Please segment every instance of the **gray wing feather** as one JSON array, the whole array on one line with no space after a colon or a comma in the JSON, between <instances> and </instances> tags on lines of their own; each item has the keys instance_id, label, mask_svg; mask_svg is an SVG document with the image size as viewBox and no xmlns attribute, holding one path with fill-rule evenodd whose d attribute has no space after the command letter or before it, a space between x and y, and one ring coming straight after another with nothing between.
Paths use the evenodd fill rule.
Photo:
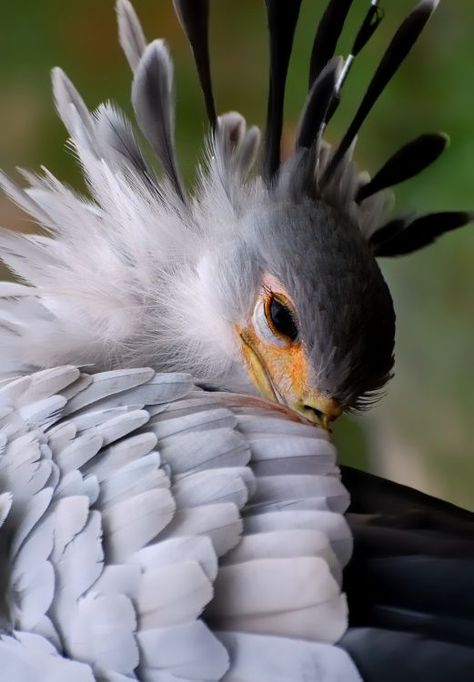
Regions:
<instances>
[{"instance_id":1,"label":"gray wing feather","mask_svg":"<svg viewBox=\"0 0 474 682\"><path fill-rule=\"evenodd\" d=\"M107 372L93 376L90 385L69 401L63 414L70 414L99 401L102 399L130 389L136 386L141 386L154 377L154 373L152 369L146 368L142 369L119 370Z\"/></svg>"},{"instance_id":2,"label":"gray wing feather","mask_svg":"<svg viewBox=\"0 0 474 682\"><path fill-rule=\"evenodd\" d=\"M11 682L29 679L51 680L56 673L72 679L122 682L134 675L141 680L233 680L233 674L258 682L265 678L266 646L282 647L294 660L295 680L303 679L300 659L322 671L341 671L345 682L358 681L346 654L332 645L346 629L346 601L340 590L341 570L350 555L351 539L342 514L349 500L339 480L333 447L316 430L299 423L279 408L233 396L200 392L187 375L157 375L151 370L123 370L87 376L65 366L0 385L0 523L0 532L11 549L0 567L9 574L7 599L0 607L0 614L18 639L0 637L0 656L13 664ZM288 680L286 659L276 657L272 680ZM251 676L250 657L261 642L263 648ZM219 632L220 641L200 618L203 611L212 629Z\"/></svg>"},{"instance_id":3,"label":"gray wing feather","mask_svg":"<svg viewBox=\"0 0 474 682\"><path fill-rule=\"evenodd\" d=\"M209 429L205 429L202 422L198 425L199 430L192 432L186 432L182 435L167 436L162 442L161 452L166 462L168 462L176 474L206 470L215 467L238 466L244 466L250 461L250 451L247 444L231 428L222 428L220 419L217 423L218 428L213 429L215 422L209 424ZM212 439L209 438L209 432L212 428Z\"/></svg>"},{"instance_id":4,"label":"gray wing feather","mask_svg":"<svg viewBox=\"0 0 474 682\"><path fill-rule=\"evenodd\" d=\"M146 571L156 565L173 565L182 562L196 561L212 583L216 579L218 569L217 558L210 540L207 536L199 535L194 536L174 537L156 544L145 547L131 557L131 561L142 567Z\"/></svg>"},{"instance_id":5,"label":"gray wing feather","mask_svg":"<svg viewBox=\"0 0 474 682\"><path fill-rule=\"evenodd\" d=\"M220 632L219 637L232 656L232 666L224 678L224 682L260 682L267 679L270 670L272 682L307 682L363 682L348 655L339 648L323 644L279 637L273 637L235 632Z\"/></svg>"},{"instance_id":6,"label":"gray wing feather","mask_svg":"<svg viewBox=\"0 0 474 682\"><path fill-rule=\"evenodd\" d=\"M65 659L59 655L54 646L47 642L47 640L39 635L21 632L12 632L14 633L0 637L0 657L2 664L2 677L10 682L30 682L34 680L38 682L62 682L66 679L70 682L95 682L95 678L89 666L83 663Z\"/></svg>"},{"instance_id":7,"label":"gray wing feather","mask_svg":"<svg viewBox=\"0 0 474 682\"><path fill-rule=\"evenodd\" d=\"M237 418L229 409L219 406L209 409L195 410L184 415L180 415L176 416L174 412L167 411L159 415L153 419L151 424L154 431L160 439L164 440L177 435L183 436L186 433L194 433L228 427L234 429L237 425Z\"/></svg>"}]
</instances>

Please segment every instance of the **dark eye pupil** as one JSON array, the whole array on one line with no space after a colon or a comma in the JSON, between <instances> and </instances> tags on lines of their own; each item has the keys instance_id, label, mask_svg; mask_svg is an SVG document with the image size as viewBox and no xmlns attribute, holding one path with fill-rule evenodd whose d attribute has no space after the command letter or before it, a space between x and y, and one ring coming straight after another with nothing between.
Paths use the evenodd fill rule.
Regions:
<instances>
[{"instance_id":1,"label":"dark eye pupil","mask_svg":"<svg viewBox=\"0 0 474 682\"><path fill-rule=\"evenodd\" d=\"M269 310L273 326L280 333L286 336L293 341L297 338L298 332L293 315L290 310L276 299L274 297L270 304Z\"/></svg>"}]
</instances>

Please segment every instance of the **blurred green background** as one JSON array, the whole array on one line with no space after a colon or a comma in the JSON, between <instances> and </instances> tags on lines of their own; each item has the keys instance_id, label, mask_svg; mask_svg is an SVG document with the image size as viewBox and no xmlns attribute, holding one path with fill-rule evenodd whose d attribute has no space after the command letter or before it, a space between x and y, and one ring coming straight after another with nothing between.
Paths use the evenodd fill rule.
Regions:
<instances>
[{"instance_id":1,"label":"blurred green background","mask_svg":"<svg viewBox=\"0 0 474 682\"><path fill-rule=\"evenodd\" d=\"M344 420L336 428L336 438L343 460L474 509L474 453L473 438L474 394L474 287L472 281L474 257L474 228L465 228L417 254L381 264L393 292L398 318L396 375L381 403L366 416ZM59 0L20 0L3 4L0 46L0 167L11 173L16 165L34 169L43 164L59 176L81 188L80 178L72 156L64 151L65 131L56 117L50 96L49 71L57 63L66 70L92 108L105 99L113 99L129 111L130 73L116 41L113 0L70 2ZM435 166L397 190L397 209L438 210L474 208L474 8L472 0L444 0L416 48L378 104L360 136L358 162L372 172L401 144L426 131L445 130L453 138L449 149ZM239 109L251 123L262 124L265 107L267 55L263 2L256 0L215 0L212 4L211 32L214 80L219 110ZM202 132L205 128L202 104L189 52L168 0L134 0L148 37L167 37L175 60L177 84L177 126L181 161L190 182ZM383 49L398 24L414 3L408 0L384 1L386 19L354 68L343 103L327 135L335 141L350 117ZM303 4L289 76L284 144L289 147L306 90L308 61L314 28L325 2L306 0ZM31 222L3 197L0 201L0 225L26 230L35 229ZM340 52L346 53L353 33L368 5L368 0L355 0L351 19L341 39Z\"/></svg>"}]
</instances>

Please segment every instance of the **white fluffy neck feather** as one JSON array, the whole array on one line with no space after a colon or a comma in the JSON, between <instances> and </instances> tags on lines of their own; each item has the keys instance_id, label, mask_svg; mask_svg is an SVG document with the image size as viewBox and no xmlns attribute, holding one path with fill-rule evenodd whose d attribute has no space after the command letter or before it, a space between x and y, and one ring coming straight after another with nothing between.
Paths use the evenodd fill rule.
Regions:
<instances>
[{"instance_id":1,"label":"white fluffy neck feather","mask_svg":"<svg viewBox=\"0 0 474 682\"><path fill-rule=\"evenodd\" d=\"M221 174L224 165L215 148L201 179L199 197L189 205L180 204L171 188L161 182L159 191L129 166L101 141L101 157L94 154L72 105L67 110L74 123L66 121L75 132L73 144L82 165L91 196L90 200L77 195L46 171L42 177L27 175L31 187L23 190L6 177L1 178L4 189L47 230L47 236L26 236L4 231L0 234L0 247L4 261L26 286L12 289L10 284L0 284L0 374L14 374L64 363L88 365L94 372L118 366L151 366L158 370L190 371L198 380L233 389L250 389L243 365L229 310L226 288L219 281L218 254L232 243L237 216L235 191L232 204ZM119 116L111 107L103 107L87 121L95 133L104 127L104 117Z\"/></svg>"}]
</instances>

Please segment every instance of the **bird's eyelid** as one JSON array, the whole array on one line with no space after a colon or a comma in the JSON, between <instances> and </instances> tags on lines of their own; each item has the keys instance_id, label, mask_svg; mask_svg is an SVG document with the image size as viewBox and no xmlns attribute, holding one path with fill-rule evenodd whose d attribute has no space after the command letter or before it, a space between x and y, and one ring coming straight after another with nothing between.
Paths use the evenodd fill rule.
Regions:
<instances>
[{"instance_id":1,"label":"bird's eyelid","mask_svg":"<svg viewBox=\"0 0 474 682\"><path fill-rule=\"evenodd\" d=\"M262 280L262 291L266 294L275 296L282 304L286 305L292 311L296 311L296 307L291 295L287 292L286 288L277 277L269 273L264 273Z\"/></svg>"},{"instance_id":2,"label":"bird's eyelid","mask_svg":"<svg viewBox=\"0 0 474 682\"><path fill-rule=\"evenodd\" d=\"M274 292L270 291L264 298L264 305L267 310L273 301L276 301L282 306L287 309L293 318L296 324L297 322L297 314L294 306L290 299L284 294L280 292Z\"/></svg>"}]
</instances>

